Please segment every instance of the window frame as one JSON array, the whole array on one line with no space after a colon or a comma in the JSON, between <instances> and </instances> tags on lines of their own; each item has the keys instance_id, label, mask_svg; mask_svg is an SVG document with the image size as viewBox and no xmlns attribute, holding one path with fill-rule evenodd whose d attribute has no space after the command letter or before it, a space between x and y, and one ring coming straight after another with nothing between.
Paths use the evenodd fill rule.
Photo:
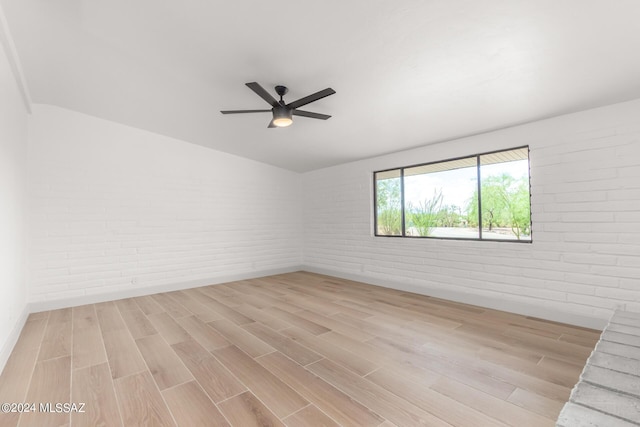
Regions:
<instances>
[{"instance_id":1,"label":"window frame","mask_svg":"<svg viewBox=\"0 0 640 427\"><path fill-rule=\"evenodd\" d=\"M436 161L415 164L373 171L372 175L373 183L373 237L390 238L428 239L445 240L473 241L522 243L524 244L533 243L533 226L531 204L531 176L530 149L529 144L515 147L450 158ZM431 165L465 159L471 159L476 158L477 189L478 193L478 238L460 237L425 236L407 235L406 232L404 179L405 177L405 169ZM481 189L482 185L481 176L481 156L489 155L502 152L525 149L527 150L527 162L529 202L530 240L510 239L487 239L482 237L482 194ZM378 234L378 220L377 183L376 174L386 172L395 171L400 170L400 193L401 235L390 235Z\"/></svg>"}]
</instances>

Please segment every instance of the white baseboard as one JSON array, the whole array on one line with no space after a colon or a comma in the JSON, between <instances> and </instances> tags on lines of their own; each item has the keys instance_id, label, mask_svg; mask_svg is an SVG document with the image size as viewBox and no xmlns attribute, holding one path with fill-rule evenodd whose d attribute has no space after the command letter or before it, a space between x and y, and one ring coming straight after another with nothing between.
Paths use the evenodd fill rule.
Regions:
<instances>
[{"instance_id":1,"label":"white baseboard","mask_svg":"<svg viewBox=\"0 0 640 427\"><path fill-rule=\"evenodd\" d=\"M193 288L236 281L294 272L302 270L302 266L293 266L282 268L256 271L212 278L195 280L141 288L135 288L113 292L94 294L70 298L32 302L29 307L31 313L59 309L122 299L159 293Z\"/></svg>"},{"instance_id":2,"label":"white baseboard","mask_svg":"<svg viewBox=\"0 0 640 427\"><path fill-rule=\"evenodd\" d=\"M390 281L357 274L348 273L305 265L301 268L306 271L370 284L453 301L533 317L599 330L603 330L607 323L607 319L596 318L547 308L524 303L516 303L512 301L506 301L484 296L469 294L437 288L427 288L406 283Z\"/></svg>"},{"instance_id":3,"label":"white baseboard","mask_svg":"<svg viewBox=\"0 0 640 427\"><path fill-rule=\"evenodd\" d=\"M17 342L23 328L30 313L30 309L29 305L25 305L16 322L12 330L0 350L0 374L1 374Z\"/></svg>"}]
</instances>

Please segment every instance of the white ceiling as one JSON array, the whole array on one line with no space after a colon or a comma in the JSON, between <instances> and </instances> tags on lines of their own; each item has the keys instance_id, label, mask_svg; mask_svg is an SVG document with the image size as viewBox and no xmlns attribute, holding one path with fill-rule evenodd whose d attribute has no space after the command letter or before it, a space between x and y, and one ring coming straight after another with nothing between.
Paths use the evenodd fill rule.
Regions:
<instances>
[{"instance_id":1,"label":"white ceiling","mask_svg":"<svg viewBox=\"0 0 640 427\"><path fill-rule=\"evenodd\" d=\"M296 171L314 169L640 97L640 3L636 0L438 0L281 0L277 1L159 0L1 0L33 101L64 107ZM296 117L293 126L283 129L267 129L270 113L222 116L220 109L269 109L267 104L243 84L255 80L271 91L276 83L289 86L288 102L330 86L338 93L303 108L334 116L327 121Z\"/></svg>"}]
</instances>

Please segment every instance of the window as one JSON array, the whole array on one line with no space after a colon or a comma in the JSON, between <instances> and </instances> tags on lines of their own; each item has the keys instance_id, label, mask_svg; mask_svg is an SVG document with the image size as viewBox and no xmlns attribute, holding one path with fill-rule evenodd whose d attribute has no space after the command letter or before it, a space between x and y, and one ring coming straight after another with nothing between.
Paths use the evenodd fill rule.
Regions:
<instances>
[{"instance_id":1,"label":"window","mask_svg":"<svg viewBox=\"0 0 640 427\"><path fill-rule=\"evenodd\" d=\"M531 242L529 168L529 147L522 147L503 151L481 154L463 158L374 172L375 236L382 236L521 241Z\"/></svg>"}]
</instances>

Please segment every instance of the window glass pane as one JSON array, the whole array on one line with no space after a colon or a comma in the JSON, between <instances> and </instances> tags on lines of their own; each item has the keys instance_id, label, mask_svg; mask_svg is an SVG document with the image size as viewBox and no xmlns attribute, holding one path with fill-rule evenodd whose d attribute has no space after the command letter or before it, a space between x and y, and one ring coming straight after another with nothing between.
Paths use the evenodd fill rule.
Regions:
<instances>
[{"instance_id":1,"label":"window glass pane","mask_svg":"<svg viewBox=\"0 0 640 427\"><path fill-rule=\"evenodd\" d=\"M406 235L411 236L420 236L454 238L479 238L477 214L477 162L476 157L467 158L414 167L405 169L404 191L405 195L405 219ZM476 212L476 219L470 221L469 213L475 206Z\"/></svg>"},{"instance_id":2,"label":"window glass pane","mask_svg":"<svg viewBox=\"0 0 640 427\"><path fill-rule=\"evenodd\" d=\"M401 174L400 169L390 171L378 172L375 175L376 207L376 235L401 236L402 232L401 195Z\"/></svg>"},{"instance_id":3,"label":"window glass pane","mask_svg":"<svg viewBox=\"0 0 640 427\"><path fill-rule=\"evenodd\" d=\"M529 169L528 148L518 149L489 154L480 156L482 227L482 238L490 240L505 239L531 241Z\"/></svg>"}]
</instances>

